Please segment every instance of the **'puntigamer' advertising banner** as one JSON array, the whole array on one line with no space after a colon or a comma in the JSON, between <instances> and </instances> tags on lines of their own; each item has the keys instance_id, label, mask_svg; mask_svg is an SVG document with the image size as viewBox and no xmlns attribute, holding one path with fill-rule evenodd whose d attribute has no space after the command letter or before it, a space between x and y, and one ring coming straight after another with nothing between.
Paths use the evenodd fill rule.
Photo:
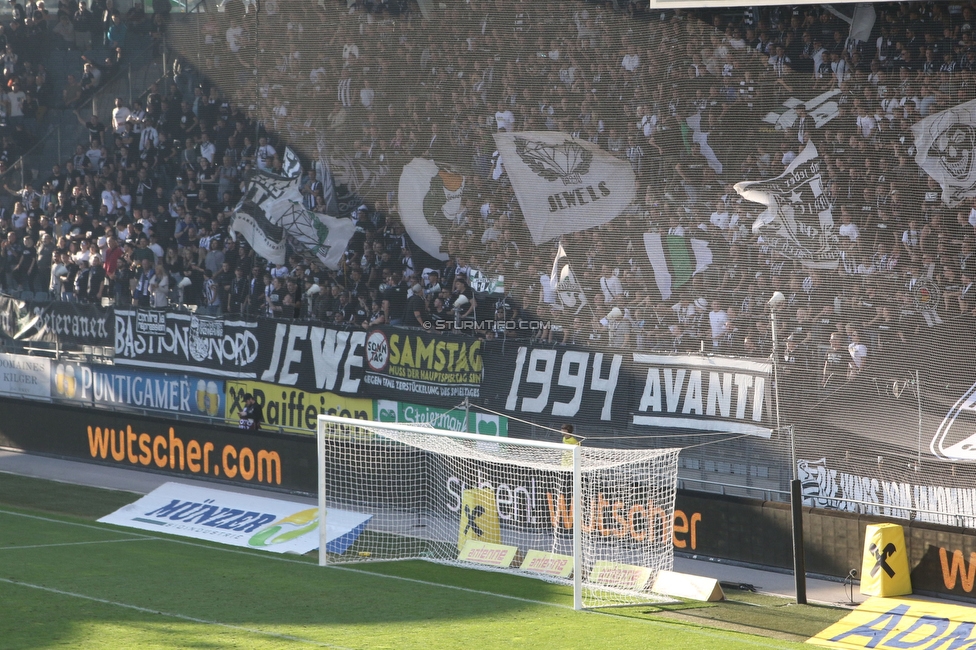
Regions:
<instances>
[{"instance_id":1,"label":"'puntigamer' advertising banner","mask_svg":"<svg viewBox=\"0 0 976 650\"><path fill-rule=\"evenodd\" d=\"M191 313L141 310L115 310L115 364L162 370L184 371L191 369L201 374L239 378L255 378L259 351L259 342L256 334L258 322L202 317Z\"/></svg>"},{"instance_id":2,"label":"'puntigamer' advertising banner","mask_svg":"<svg viewBox=\"0 0 976 650\"><path fill-rule=\"evenodd\" d=\"M217 378L203 378L180 373L158 373L118 367L59 362L52 366L49 382L50 397L75 403L116 408L125 407L222 419L225 413L224 381Z\"/></svg>"},{"instance_id":3,"label":"'puntigamer' advertising banner","mask_svg":"<svg viewBox=\"0 0 976 650\"><path fill-rule=\"evenodd\" d=\"M765 361L698 355L668 355L637 353L592 352L584 349L512 346L502 355L501 344L493 344L486 353L486 381L481 404L525 418L551 417L555 422L568 421L597 426L668 429L677 434L695 434L705 431L725 432L769 438L771 434L767 380L771 365Z\"/></svg>"}]
</instances>

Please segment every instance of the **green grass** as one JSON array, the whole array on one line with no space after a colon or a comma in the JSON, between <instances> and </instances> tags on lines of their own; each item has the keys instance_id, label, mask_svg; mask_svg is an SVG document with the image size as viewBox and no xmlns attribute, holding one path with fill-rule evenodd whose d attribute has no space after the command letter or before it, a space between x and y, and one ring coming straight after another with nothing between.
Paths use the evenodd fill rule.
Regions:
<instances>
[{"instance_id":1,"label":"green grass","mask_svg":"<svg viewBox=\"0 0 976 650\"><path fill-rule=\"evenodd\" d=\"M847 612L828 608L788 606L784 600L748 594L718 605L696 603L656 607L621 608L597 612L573 612L568 588L508 575L453 568L421 562L377 563L361 569L318 568L310 557L279 556L171 537L151 536L90 521L136 499L134 495L0 474L0 649L41 648L289 648L296 647L403 648L654 648L683 649L792 648Z\"/></svg>"}]
</instances>

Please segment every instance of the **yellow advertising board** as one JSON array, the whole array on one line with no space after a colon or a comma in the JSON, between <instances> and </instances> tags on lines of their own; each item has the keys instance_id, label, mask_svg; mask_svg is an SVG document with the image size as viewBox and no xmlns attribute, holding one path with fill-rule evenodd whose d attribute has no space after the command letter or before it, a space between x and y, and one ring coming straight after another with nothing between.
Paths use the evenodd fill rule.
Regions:
<instances>
[{"instance_id":1,"label":"yellow advertising board","mask_svg":"<svg viewBox=\"0 0 976 650\"><path fill-rule=\"evenodd\" d=\"M485 542L493 544L501 544L501 537L499 521L494 492L491 488L471 488L463 491L461 502L459 527L458 546L459 551L463 550L467 541Z\"/></svg>"},{"instance_id":2,"label":"yellow advertising board","mask_svg":"<svg viewBox=\"0 0 976 650\"><path fill-rule=\"evenodd\" d=\"M642 590L646 585L653 571L649 568L600 560L595 563L589 577L590 582L621 589L636 591Z\"/></svg>"},{"instance_id":3,"label":"yellow advertising board","mask_svg":"<svg viewBox=\"0 0 976 650\"><path fill-rule=\"evenodd\" d=\"M458 556L458 560L497 567L506 568L510 566L518 550L518 547L477 541L469 539L465 543Z\"/></svg>"},{"instance_id":4,"label":"yellow advertising board","mask_svg":"<svg viewBox=\"0 0 976 650\"><path fill-rule=\"evenodd\" d=\"M244 394L253 394L257 403L262 407L265 427L272 428L280 427L297 432L315 435L317 415L324 414L367 420L373 420L373 404L371 399L347 397L328 392L309 392L291 387L262 382L226 380L225 384L226 396L226 422L234 427L238 424L240 412L244 405Z\"/></svg>"},{"instance_id":5,"label":"yellow advertising board","mask_svg":"<svg viewBox=\"0 0 976 650\"><path fill-rule=\"evenodd\" d=\"M530 550L526 554L520 566L521 570L534 572L557 577L568 578L571 576L573 569L573 558L570 556L557 554L536 550Z\"/></svg>"},{"instance_id":6,"label":"yellow advertising board","mask_svg":"<svg viewBox=\"0 0 976 650\"><path fill-rule=\"evenodd\" d=\"M925 649L972 648L976 642L976 608L926 601L873 597L863 603L847 616L807 641L808 644L829 648L849 650L871 648L912 648Z\"/></svg>"},{"instance_id":7,"label":"yellow advertising board","mask_svg":"<svg viewBox=\"0 0 976 650\"><path fill-rule=\"evenodd\" d=\"M866 530L861 576L860 591L863 595L889 597L908 595L912 593L907 551L902 526L888 523L867 525Z\"/></svg>"}]
</instances>

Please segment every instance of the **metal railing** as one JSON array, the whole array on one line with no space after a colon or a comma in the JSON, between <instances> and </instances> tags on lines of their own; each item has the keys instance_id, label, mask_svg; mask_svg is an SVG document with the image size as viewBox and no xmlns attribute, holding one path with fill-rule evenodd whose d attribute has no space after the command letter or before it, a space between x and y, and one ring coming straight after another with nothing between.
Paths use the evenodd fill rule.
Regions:
<instances>
[{"instance_id":1,"label":"metal railing","mask_svg":"<svg viewBox=\"0 0 976 650\"><path fill-rule=\"evenodd\" d=\"M63 107L48 109L37 129L47 129L44 135L0 176L0 187L6 185L13 190L22 189L27 182L32 182L50 171L54 163L63 164L77 145L88 145L88 133L80 117L82 109L89 109L98 114L109 129L107 117L111 115L116 97L121 97L131 105L132 100L143 97L152 83L162 81L167 76L165 46L161 60L154 61L152 45L131 56L131 60L114 75L103 82L90 97L77 107Z\"/></svg>"}]
</instances>

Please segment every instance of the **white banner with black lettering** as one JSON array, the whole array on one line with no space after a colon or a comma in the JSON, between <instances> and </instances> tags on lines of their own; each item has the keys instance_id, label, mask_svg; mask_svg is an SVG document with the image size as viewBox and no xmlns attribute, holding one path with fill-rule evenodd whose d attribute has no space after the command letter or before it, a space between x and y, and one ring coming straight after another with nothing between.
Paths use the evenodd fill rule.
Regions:
<instances>
[{"instance_id":1,"label":"white banner with black lettering","mask_svg":"<svg viewBox=\"0 0 976 650\"><path fill-rule=\"evenodd\" d=\"M562 132L528 132L510 133L498 132L494 136L504 166L512 185L534 244L538 245L569 233L581 231L604 224L619 216L635 197L635 174L629 162L615 157L594 144Z\"/></svg>"},{"instance_id":2,"label":"white banner with black lettering","mask_svg":"<svg viewBox=\"0 0 976 650\"><path fill-rule=\"evenodd\" d=\"M0 353L0 393L7 395L14 395L35 398L51 398L50 386L51 382L51 359L41 357Z\"/></svg>"},{"instance_id":3,"label":"white banner with black lettering","mask_svg":"<svg viewBox=\"0 0 976 650\"><path fill-rule=\"evenodd\" d=\"M106 523L158 533L164 533L272 552L305 554L319 548L319 523L318 508L313 505L168 482L137 501L99 519L99 523ZM327 551L341 555L353 543L369 522L371 515L329 508L326 519Z\"/></svg>"}]
</instances>

